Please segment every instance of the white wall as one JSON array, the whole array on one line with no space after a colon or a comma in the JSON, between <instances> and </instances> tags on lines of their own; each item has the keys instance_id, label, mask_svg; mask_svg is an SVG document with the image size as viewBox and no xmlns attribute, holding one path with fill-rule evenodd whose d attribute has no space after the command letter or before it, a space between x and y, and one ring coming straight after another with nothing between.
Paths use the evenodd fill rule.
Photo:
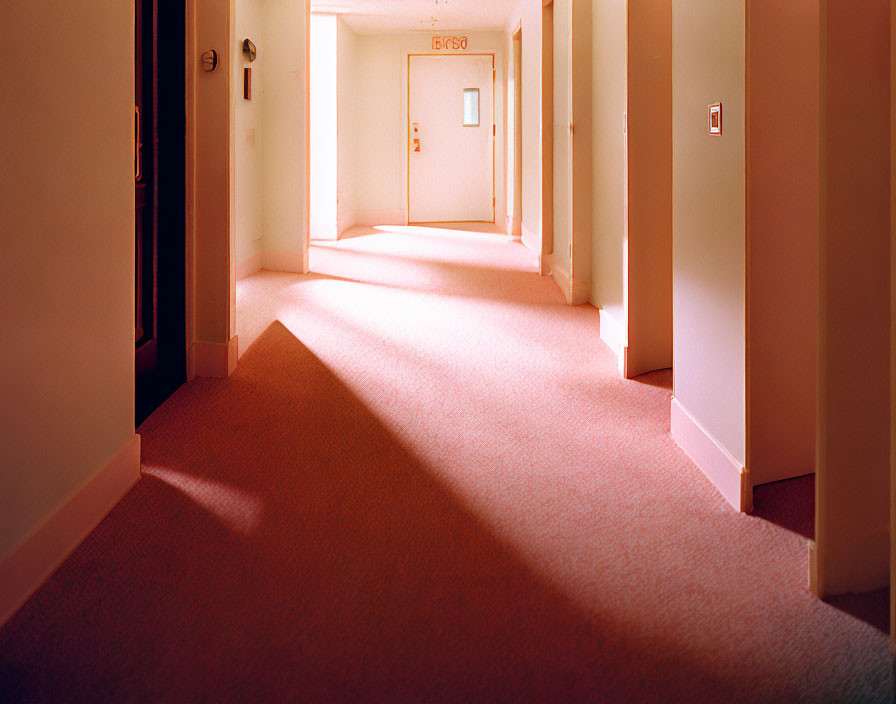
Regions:
<instances>
[{"instance_id":1,"label":"white wall","mask_svg":"<svg viewBox=\"0 0 896 704\"><path fill-rule=\"evenodd\" d=\"M675 398L741 466L745 461L745 93L745 13L743 0L675 0L673 24L673 134L674 326ZM707 106L718 101L723 104L723 137L708 136Z\"/></svg>"},{"instance_id":2,"label":"white wall","mask_svg":"<svg viewBox=\"0 0 896 704\"><path fill-rule=\"evenodd\" d=\"M233 84L237 92L235 99L235 196L236 260L238 271L244 275L260 268L264 222L264 144L263 113L265 58L266 53L263 31L263 0L235 0L235 30L233 54ZM243 99L243 67L252 67L252 100ZM259 49L256 60L251 63L242 50L244 38L250 38Z\"/></svg>"},{"instance_id":3,"label":"white wall","mask_svg":"<svg viewBox=\"0 0 896 704\"><path fill-rule=\"evenodd\" d=\"M337 222L337 16L329 14L312 14L310 51L311 63L310 99L311 161L310 207L311 239L337 239Z\"/></svg>"},{"instance_id":4,"label":"white wall","mask_svg":"<svg viewBox=\"0 0 896 704\"><path fill-rule=\"evenodd\" d=\"M623 344L625 326L623 281L625 226L625 205L624 196L626 179L624 117L626 106L626 0L607 0L593 5L593 62L592 66L593 134L593 233L591 279L591 302L601 310L602 337L606 340L615 339Z\"/></svg>"},{"instance_id":5,"label":"white wall","mask_svg":"<svg viewBox=\"0 0 896 704\"><path fill-rule=\"evenodd\" d=\"M8 553L134 438L134 176L133 167L134 75L134 5L113 0L70 0L51 3L1 3L0 16L6 46L4 97L0 104L0 162L0 204L4 232L0 270L0 318L3 322L3 341L0 345L0 505L0 559ZM89 46L85 51L84 27L91 27Z\"/></svg>"},{"instance_id":6,"label":"white wall","mask_svg":"<svg viewBox=\"0 0 896 704\"><path fill-rule=\"evenodd\" d=\"M572 121L570 97L570 53L571 49L570 24L570 0L554 0L553 23L554 34L553 49L553 195L554 200L553 217L553 234L554 252L553 263L554 277L565 295L569 296L571 226L571 160L569 132L569 125Z\"/></svg>"},{"instance_id":7,"label":"white wall","mask_svg":"<svg viewBox=\"0 0 896 704\"><path fill-rule=\"evenodd\" d=\"M307 104L306 42L307 18L304 3L293 0L266 0L264 4L264 29L265 45L259 49L266 52L266 73L264 83L264 158L265 230L263 262L266 269L307 272L308 236L308 194L306 188L308 169L308 152L306 140Z\"/></svg>"},{"instance_id":8,"label":"white wall","mask_svg":"<svg viewBox=\"0 0 896 704\"><path fill-rule=\"evenodd\" d=\"M360 224L405 224L407 217L407 52L432 53L431 34L421 34L361 35L357 36L358 136L356 159L357 219ZM504 133L503 50L504 36L500 33L469 33L468 51L495 53L496 65L495 100L495 122L498 131L495 144L496 213L504 213Z\"/></svg>"},{"instance_id":9,"label":"white wall","mask_svg":"<svg viewBox=\"0 0 896 704\"><path fill-rule=\"evenodd\" d=\"M358 36L339 18L337 22L337 176L337 213L338 233L341 234L358 223L357 165L358 159L360 113Z\"/></svg>"}]
</instances>

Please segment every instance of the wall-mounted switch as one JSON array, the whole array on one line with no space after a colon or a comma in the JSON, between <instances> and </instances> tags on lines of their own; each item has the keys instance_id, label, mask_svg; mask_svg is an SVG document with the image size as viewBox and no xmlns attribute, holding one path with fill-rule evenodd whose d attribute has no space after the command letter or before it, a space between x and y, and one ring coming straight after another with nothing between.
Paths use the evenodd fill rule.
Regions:
<instances>
[{"instance_id":1,"label":"wall-mounted switch","mask_svg":"<svg viewBox=\"0 0 896 704\"><path fill-rule=\"evenodd\" d=\"M720 102L709 106L708 109L708 120L709 134L713 136L722 136L722 106Z\"/></svg>"}]
</instances>

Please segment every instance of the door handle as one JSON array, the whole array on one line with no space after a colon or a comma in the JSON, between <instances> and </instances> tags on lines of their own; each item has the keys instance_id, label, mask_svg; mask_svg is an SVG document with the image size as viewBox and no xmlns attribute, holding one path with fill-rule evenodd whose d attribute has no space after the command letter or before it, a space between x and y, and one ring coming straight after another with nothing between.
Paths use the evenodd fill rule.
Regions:
<instances>
[{"instance_id":1,"label":"door handle","mask_svg":"<svg viewBox=\"0 0 896 704\"><path fill-rule=\"evenodd\" d=\"M141 130L141 111L139 106L135 106L135 180L138 181L142 179L142 153Z\"/></svg>"}]
</instances>

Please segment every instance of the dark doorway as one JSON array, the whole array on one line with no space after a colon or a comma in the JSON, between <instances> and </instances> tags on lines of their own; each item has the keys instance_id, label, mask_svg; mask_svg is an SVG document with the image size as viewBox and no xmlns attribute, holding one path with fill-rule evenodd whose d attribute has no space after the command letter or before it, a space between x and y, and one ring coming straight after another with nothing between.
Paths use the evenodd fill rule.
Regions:
<instances>
[{"instance_id":1,"label":"dark doorway","mask_svg":"<svg viewBox=\"0 0 896 704\"><path fill-rule=\"evenodd\" d=\"M140 424L186 380L185 281L185 171L186 149L185 48L185 4L152 0L135 0L135 118L138 138L135 153L136 306L135 355L136 424Z\"/></svg>"}]
</instances>

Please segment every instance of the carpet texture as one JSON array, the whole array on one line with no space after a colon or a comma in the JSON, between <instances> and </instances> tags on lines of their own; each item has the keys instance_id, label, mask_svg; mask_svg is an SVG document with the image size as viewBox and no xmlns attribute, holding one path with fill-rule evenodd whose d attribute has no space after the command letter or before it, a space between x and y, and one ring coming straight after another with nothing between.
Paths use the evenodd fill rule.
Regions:
<instances>
[{"instance_id":1,"label":"carpet texture","mask_svg":"<svg viewBox=\"0 0 896 704\"><path fill-rule=\"evenodd\" d=\"M240 282L238 296L240 342L253 342L230 380L200 379L187 384L142 426L144 478L0 633L0 701L421 702L884 702L891 692L888 639L880 630L814 598L806 589L807 539L779 524L734 512L669 437L670 373L663 371L633 382L620 379L611 352L600 342L596 309L565 306L556 284L535 274L532 253L496 234L387 227L312 248L312 276L262 273Z\"/></svg>"}]
</instances>

